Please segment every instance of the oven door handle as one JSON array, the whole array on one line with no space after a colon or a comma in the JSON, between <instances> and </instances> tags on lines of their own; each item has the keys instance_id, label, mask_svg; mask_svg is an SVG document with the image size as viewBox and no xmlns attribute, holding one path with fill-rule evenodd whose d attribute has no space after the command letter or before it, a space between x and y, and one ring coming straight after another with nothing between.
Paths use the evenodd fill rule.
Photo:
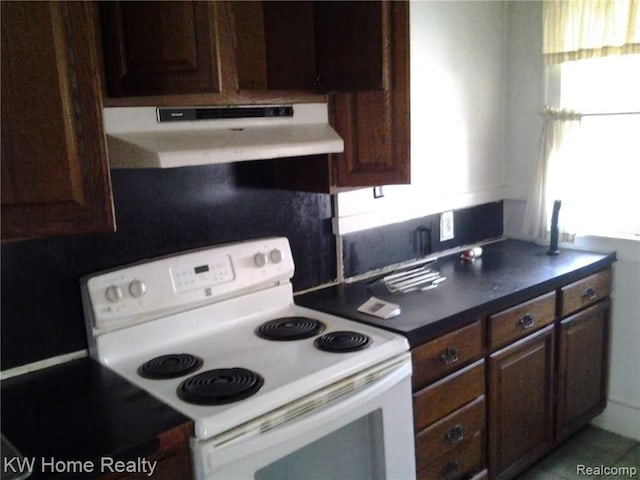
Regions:
<instances>
[{"instance_id":1,"label":"oven door handle","mask_svg":"<svg viewBox=\"0 0 640 480\"><path fill-rule=\"evenodd\" d=\"M319 426L327 418L326 414L331 410L331 415L336 415L343 411L348 411L386 391L404 378L411 375L411 365L408 353L381 363L341 381L306 396L214 437L206 442L219 448L233 444L250 437L256 436L287 425L299 420L304 423L308 428L309 422L316 422ZM312 418L306 418L314 413L318 414Z\"/></svg>"},{"instance_id":2,"label":"oven door handle","mask_svg":"<svg viewBox=\"0 0 640 480\"><path fill-rule=\"evenodd\" d=\"M294 404L308 400L313 394L247 423L242 431L227 432L207 440L192 439L193 464L198 478L221 478L246 475L282 455L282 450L293 451L324 436L357 419L381 409L384 426L385 447L394 451L393 455L404 458L400 466L390 467L394 478L411 478L411 471L415 476L415 464L411 464L414 458L413 447L413 425L410 376L411 372L410 354L406 353L394 358L387 367L388 371L375 381L308 410L303 409L285 421L271 423L274 414L293 411ZM314 394L329 393L339 382ZM365 371L363 375L371 374L380 364ZM393 468L401 468L403 472L395 472ZM266 455L265 450L272 450ZM394 440L388 442L387 437Z\"/></svg>"}]
</instances>

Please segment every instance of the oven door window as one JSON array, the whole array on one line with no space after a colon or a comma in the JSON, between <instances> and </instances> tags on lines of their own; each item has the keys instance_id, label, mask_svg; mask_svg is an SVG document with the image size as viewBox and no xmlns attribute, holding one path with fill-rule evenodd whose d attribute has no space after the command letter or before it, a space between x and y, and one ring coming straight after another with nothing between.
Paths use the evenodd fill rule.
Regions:
<instances>
[{"instance_id":1,"label":"oven door window","mask_svg":"<svg viewBox=\"0 0 640 480\"><path fill-rule=\"evenodd\" d=\"M253 477L257 480L277 480L299 478L307 480L332 478L359 479L376 479L385 477L383 425L382 420L382 410L377 410L368 414L258 470Z\"/></svg>"}]
</instances>

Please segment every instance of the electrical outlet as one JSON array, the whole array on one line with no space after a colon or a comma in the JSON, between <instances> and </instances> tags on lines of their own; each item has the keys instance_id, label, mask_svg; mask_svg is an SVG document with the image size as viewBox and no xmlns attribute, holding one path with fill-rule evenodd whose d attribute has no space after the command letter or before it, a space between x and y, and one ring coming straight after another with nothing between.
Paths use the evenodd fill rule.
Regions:
<instances>
[{"instance_id":1,"label":"electrical outlet","mask_svg":"<svg viewBox=\"0 0 640 480\"><path fill-rule=\"evenodd\" d=\"M442 212L440 218L440 241L450 240L454 238L454 216L453 211Z\"/></svg>"}]
</instances>

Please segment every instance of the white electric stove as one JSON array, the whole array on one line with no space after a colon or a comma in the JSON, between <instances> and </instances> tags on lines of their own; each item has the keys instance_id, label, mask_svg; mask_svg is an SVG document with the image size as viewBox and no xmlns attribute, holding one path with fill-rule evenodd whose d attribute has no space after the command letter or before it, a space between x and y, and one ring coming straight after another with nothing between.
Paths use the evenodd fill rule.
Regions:
<instances>
[{"instance_id":1,"label":"white electric stove","mask_svg":"<svg viewBox=\"0 0 640 480\"><path fill-rule=\"evenodd\" d=\"M364 441L362 450L353 453L355 460L347 467L328 466L326 472L314 465L313 471L326 478L360 475L370 478L414 478L414 471L410 381L411 367L407 339L393 333L295 305L290 281L295 268L287 238L275 237L201 249L150 260L83 278L82 289L91 355L106 366L195 421L195 438L191 441L194 472L197 478L274 478L302 474L309 478L309 468L320 456L348 455L336 439Z\"/></svg>"}]
</instances>

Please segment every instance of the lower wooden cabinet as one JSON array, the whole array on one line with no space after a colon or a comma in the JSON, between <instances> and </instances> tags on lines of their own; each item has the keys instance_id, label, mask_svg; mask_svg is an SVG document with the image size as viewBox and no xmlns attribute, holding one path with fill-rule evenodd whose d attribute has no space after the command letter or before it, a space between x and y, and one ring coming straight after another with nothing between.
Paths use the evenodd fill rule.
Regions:
<instances>
[{"instance_id":1,"label":"lower wooden cabinet","mask_svg":"<svg viewBox=\"0 0 640 480\"><path fill-rule=\"evenodd\" d=\"M469 478L484 465L483 454L483 434L480 431L471 438L462 443L455 448L447 455L436 459L426 467L418 470L417 475L418 480L449 480Z\"/></svg>"},{"instance_id":2,"label":"lower wooden cabinet","mask_svg":"<svg viewBox=\"0 0 640 480\"><path fill-rule=\"evenodd\" d=\"M437 479L450 480L469 477L483 470L486 466L485 455L486 448L485 433L485 360L481 359L472 364L458 369L446 377L414 392L414 416L417 477L421 479ZM443 352L450 352L452 342L458 346L467 343L458 335L447 335L445 343L437 342L427 347L435 353L438 348L444 348ZM422 351L420 355L413 355L414 371L418 371L431 364L431 356ZM461 330L476 332L473 326L471 330ZM461 347L463 352L468 349Z\"/></svg>"},{"instance_id":3,"label":"lower wooden cabinet","mask_svg":"<svg viewBox=\"0 0 640 480\"><path fill-rule=\"evenodd\" d=\"M563 320L559 326L559 341L557 427L556 427L558 439L563 439L577 430L602 410L606 406L608 369L608 341L610 301L606 300Z\"/></svg>"},{"instance_id":4,"label":"lower wooden cabinet","mask_svg":"<svg viewBox=\"0 0 640 480\"><path fill-rule=\"evenodd\" d=\"M489 362L489 467L493 478L510 478L541 456L552 446L553 437L554 326L551 325L491 355Z\"/></svg>"},{"instance_id":5,"label":"lower wooden cabinet","mask_svg":"<svg viewBox=\"0 0 640 480\"><path fill-rule=\"evenodd\" d=\"M157 451L147 456L147 460L151 462L157 462L154 471L152 478L155 480L187 480L192 478L192 473L190 455L189 439L193 434L193 423L189 422L172 429L159 435L159 445ZM136 473L114 473L99 477L101 480L141 480L150 476L147 472L138 472Z\"/></svg>"},{"instance_id":6,"label":"lower wooden cabinet","mask_svg":"<svg viewBox=\"0 0 640 480\"><path fill-rule=\"evenodd\" d=\"M607 397L611 269L606 269L476 320L466 326L412 348L414 413L417 477L423 479L452 479L485 478L504 480L515 478L566 438L584 426L605 408Z\"/></svg>"}]
</instances>

